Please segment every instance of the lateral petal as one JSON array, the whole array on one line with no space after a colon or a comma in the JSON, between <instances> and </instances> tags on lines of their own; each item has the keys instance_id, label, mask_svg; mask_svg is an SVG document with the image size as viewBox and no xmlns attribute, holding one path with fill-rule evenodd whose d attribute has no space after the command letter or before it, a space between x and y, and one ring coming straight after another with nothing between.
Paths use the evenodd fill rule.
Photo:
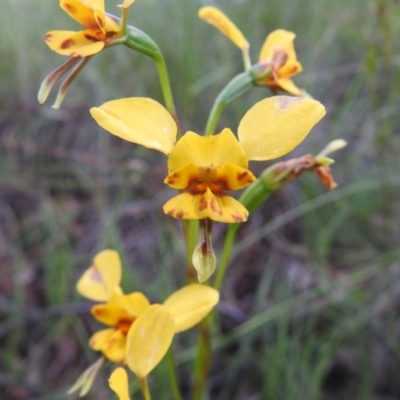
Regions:
<instances>
[{"instance_id":1,"label":"lateral petal","mask_svg":"<svg viewBox=\"0 0 400 400\"><path fill-rule=\"evenodd\" d=\"M274 52L277 48L285 50L288 55L288 60L296 60L296 53L294 47L294 40L297 35L292 32L280 29L278 29L270 33L267 37L261 49L259 57L259 61L271 60Z\"/></svg>"},{"instance_id":2,"label":"lateral petal","mask_svg":"<svg viewBox=\"0 0 400 400\"><path fill-rule=\"evenodd\" d=\"M213 308L219 302L219 292L210 286L198 284L192 284L186 286L172 294L163 304L169 311L175 323L175 333L187 330L199 323Z\"/></svg>"},{"instance_id":3,"label":"lateral petal","mask_svg":"<svg viewBox=\"0 0 400 400\"><path fill-rule=\"evenodd\" d=\"M315 124L325 115L325 107L319 102L309 98L281 96L276 96L262 100L257 103L245 114L240 123L238 129L238 134L239 140L250 160L265 160L274 159L288 153L301 143Z\"/></svg>"},{"instance_id":4,"label":"lateral petal","mask_svg":"<svg viewBox=\"0 0 400 400\"><path fill-rule=\"evenodd\" d=\"M176 123L166 109L159 103L149 98L125 98L104 103L101 107L90 108L91 115L102 128L119 137L130 142L136 143L145 147L157 150L166 154L170 153L174 145L176 137L177 129Z\"/></svg>"},{"instance_id":5,"label":"lateral petal","mask_svg":"<svg viewBox=\"0 0 400 400\"><path fill-rule=\"evenodd\" d=\"M164 306L156 304L149 307L144 311L134 323L129 331L127 336L126 357L126 361L129 367L139 378L143 378L147 376L163 358L171 344L174 334L174 322L169 312Z\"/></svg>"},{"instance_id":6,"label":"lateral petal","mask_svg":"<svg viewBox=\"0 0 400 400\"><path fill-rule=\"evenodd\" d=\"M145 296L142 292L134 292L127 295L119 295L117 294L109 299L109 303L111 303L123 309L126 313L132 317L138 317L150 304L149 300Z\"/></svg>"},{"instance_id":7,"label":"lateral petal","mask_svg":"<svg viewBox=\"0 0 400 400\"><path fill-rule=\"evenodd\" d=\"M245 168L239 167L233 164L226 164L217 169L217 173L216 182L224 182L226 185L226 190L238 190L243 188L247 186L251 183L256 180L256 178L251 171Z\"/></svg>"},{"instance_id":8,"label":"lateral petal","mask_svg":"<svg viewBox=\"0 0 400 400\"><path fill-rule=\"evenodd\" d=\"M190 180L198 178L199 171L197 167L192 164L188 164L179 169L180 170L173 171L165 178L164 182L171 187L179 190L187 188Z\"/></svg>"},{"instance_id":9,"label":"lateral petal","mask_svg":"<svg viewBox=\"0 0 400 400\"><path fill-rule=\"evenodd\" d=\"M211 166L217 168L225 164L235 164L246 169L248 165L246 154L240 145L237 139L230 129L225 128L220 134L212 136L201 136L193 132L187 132L177 143L171 152L168 162L168 170L170 173L181 169L191 163L197 167L207 168Z\"/></svg>"},{"instance_id":10,"label":"lateral petal","mask_svg":"<svg viewBox=\"0 0 400 400\"><path fill-rule=\"evenodd\" d=\"M218 9L211 6L201 7L198 14L199 18L214 26L216 28L226 36L238 47L242 50L249 49L249 43L245 38L242 33L230 19L222 12Z\"/></svg>"},{"instance_id":11,"label":"lateral petal","mask_svg":"<svg viewBox=\"0 0 400 400\"><path fill-rule=\"evenodd\" d=\"M81 31L77 32L67 31L50 31L45 36L45 40L50 49L59 54L74 57L84 57L98 53L103 49L105 44L103 41L99 40L95 33L91 31Z\"/></svg>"},{"instance_id":12,"label":"lateral petal","mask_svg":"<svg viewBox=\"0 0 400 400\"><path fill-rule=\"evenodd\" d=\"M106 325L113 326L115 327L120 324L124 323L129 325L132 323L132 319L130 315L124 310L118 306L110 303L100 304L92 306L91 313L96 320Z\"/></svg>"}]
</instances>

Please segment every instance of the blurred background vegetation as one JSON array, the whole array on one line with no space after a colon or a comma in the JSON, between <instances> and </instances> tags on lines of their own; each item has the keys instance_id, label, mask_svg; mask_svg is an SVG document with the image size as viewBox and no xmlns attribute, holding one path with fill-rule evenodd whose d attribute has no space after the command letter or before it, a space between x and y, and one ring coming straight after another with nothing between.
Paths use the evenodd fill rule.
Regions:
<instances>
[{"instance_id":1,"label":"blurred background vegetation","mask_svg":"<svg viewBox=\"0 0 400 400\"><path fill-rule=\"evenodd\" d=\"M218 309L219 325L209 386L211 399L345 400L350 399L389 400L400 399L400 219L399 194L400 108L400 2L393 0L218 0L138 0L131 9L130 22L148 33L159 43L167 61L183 130L203 131L210 107L219 90L241 69L241 54L226 38L197 18L197 8L210 3L221 8L237 23L251 43L254 61L267 34L277 27L297 32L296 47L305 71L294 80L327 107L327 115L297 150L286 158L320 151L331 139L344 138L350 145L335 156L334 175L340 187L329 193L313 175L303 176L272 197L241 229ZM97 54L75 81L60 111L37 103L36 94L43 77L67 60L49 51L42 38L47 31L79 28L60 8L57 0L3 0L0 18L0 396L2 400L60 400L79 374L99 357L86 346L89 336L100 327L89 315L90 303L78 296L74 284L97 252L108 247L119 250L124 260L124 290L142 290L154 301L162 301L171 291L184 283L184 247L178 222L164 216L160 207L172 192L161 183L166 175L165 156L117 139L99 128L89 116L88 109L110 99L145 95L161 100L156 70L149 58L118 46ZM182 388L186 393L191 379L195 332L181 334L175 341ZM247 108L271 93L265 88L257 88L227 107L219 126L235 129ZM162 363L155 371L152 382L154 399L171 399L165 367ZM110 369L104 368L87 399L103 400L113 398L106 384ZM226 226L216 224L215 245L218 254ZM107 11L119 15L118 0L106 0ZM141 398L133 378L131 392ZM253 166L259 173L267 164Z\"/></svg>"}]
</instances>

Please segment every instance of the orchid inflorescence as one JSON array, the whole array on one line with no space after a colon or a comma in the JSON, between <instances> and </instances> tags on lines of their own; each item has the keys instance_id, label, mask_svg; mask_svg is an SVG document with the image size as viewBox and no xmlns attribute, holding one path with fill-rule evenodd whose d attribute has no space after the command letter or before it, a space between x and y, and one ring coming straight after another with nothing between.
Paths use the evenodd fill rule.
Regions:
<instances>
[{"instance_id":1,"label":"orchid inflorescence","mask_svg":"<svg viewBox=\"0 0 400 400\"><path fill-rule=\"evenodd\" d=\"M71 84L92 56L111 46L122 45L151 57L157 66L163 95L164 105L153 99L136 97L113 100L90 109L91 115L102 128L119 138L165 154L168 171L164 183L179 192L164 204L163 211L168 216L183 221L187 248L187 285L177 290L162 303L153 305L142 292L122 293L122 266L118 253L110 249L103 250L94 257L92 265L84 272L77 284L77 290L83 296L97 303L91 307L91 313L96 320L109 327L92 334L88 345L102 356L80 376L69 392L77 392L82 396L89 391L100 368L107 361L118 365L109 379L110 387L121 400L129 399L127 368L138 378L145 399L150 399L147 377L168 352L175 334L201 324L199 347L203 351L211 351L209 347L211 318L206 318L219 301L219 292L232 248L234 236L240 224L246 221L253 212L266 201L270 194L307 171L315 172L323 184L332 189L336 186L329 167L334 161L326 156L344 145L344 141L337 141L317 156L307 155L278 163L267 168L258 178L249 168L249 161L273 160L290 152L304 140L314 126L325 114L324 106L297 87L291 78L303 70L294 48L295 33L281 29L275 30L268 35L261 49L258 62L253 64L250 58L248 41L232 21L218 9L208 6L200 9L199 17L219 30L242 51L244 70L227 83L213 104L203 135L191 131L181 134L165 61L157 45L149 35L127 24L128 11L134 0L123 0L120 19L105 12L104 0L60 0L61 9L86 28L81 31L51 31L46 34L45 40L50 49L71 59L44 78L38 97L42 104L53 88L69 70L70 74L61 85L53 108L59 108ZM215 134L219 118L227 105L250 89L259 86L269 87L273 94L280 90L292 96L273 96L259 101L247 111L234 131L227 127ZM214 273L218 262L213 249L211 235L214 222L229 224L224 253L214 282L206 283ZM194 386L193 399L201 399L209 368L208 357L200 354L201 375ZM229 192L244 189L239 199L234 197ZM197 271L198 283L193 283L193 268ZM192 239L196 234L198 239L196 245Z\"/></svg>"}]
</instances>

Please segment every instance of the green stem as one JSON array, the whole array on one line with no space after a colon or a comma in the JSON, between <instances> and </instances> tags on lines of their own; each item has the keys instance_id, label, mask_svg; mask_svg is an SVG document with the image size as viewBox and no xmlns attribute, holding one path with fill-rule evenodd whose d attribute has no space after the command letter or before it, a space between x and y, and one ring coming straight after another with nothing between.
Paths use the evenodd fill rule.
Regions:
<instances>
[{"instance_id":1,"label":"green stem","mask_svg":"<svg viewBox=\"0 0 400 400\"><path fill-rule=\"evenodd\" d=\"M166 355L166 359L168 367L168 373L172 391L173 397L176 400L182 400L182 396L179 388L178 375L177 377L176 365L172 348L172 346L171 345Z\"/></svg>"},{"instance_id":2,"label":"green stem","mask_svg":"<svg viewBox=\"0 0 400 400\"><path fill-rule=\"evenodd\" d=\"M176 114L176 110L174 102L168 73L164 58L161 54L153 58L156 64L159 76L160 83L163 94L165 105L167 109L170 113L176 122L178 127L177 139L181 138L180 137L180 133L179 122Z\"/></svg>"},{"instance_id":3,"label":"green stem","mask_svg":"<svg viewBox=\"0 0 400 400\"><path fill-rule=\"evenodd\" d=\"M199 331L199 335L197 347L197 353L195 363L194 383L193 388L193 400L202 400L204 395L205 387L209 371L212 351L211 346L210 324L211 319L209 315L199 323L198 327Z\"/></svg>"},{"instance_id":4,"label":"green stem","mask_svg":"<svg viewBox=\"0 0 400 400\"><path fill-rule=\"evenodd\" d=\"M121 13L121 36L125 36L126 34L127 29L128 13L128 8L126 8L122 7L121 10L122 10Z\"/></svg>"},{"instance_id":5,"label":"green stem","mask_svg":"<svg viewBox=\"0 0 400 400\"><path fill-rule=\"evenodd\" d=\"M192 259L193 253L195 249L199 232L199 225L198 220L183 220L183 226L186 245L187 253L187 284L196 282L196 271L193 266Z\"/></svg>"},{"instance_id":6,"label":"green stem","mask_svg":"<svg viewBox=\"0 0 400 400\"><path fill-rule=\"evenodd\" d=\"M215 289L220 290L226 271L230 258L237 231L240 225L241 224L230 224L226 234L224 243L223 250L217 270L216 277L213 285Z\"/></svg>"},{"instance_id":7,"label":"green stem","mask_svg":"<svg viewBox=\"0 0 400 400\"><path fill-rule=\"evenodd\" d=\"M148 385L147 377L143 377L145 378L138 378L143 395L144 399L145 400L151 400L151 397Z\"/></svg>"},{"instance_id":8,"label":"green stem","mask_svg":"<svg viewBox=\"0 0 400 400\"><path fill-rule=\"evenodd\" d=\"M221 115L226 106L238 97L248 91L253 85L253 75L247 71L240 74L235 77L224 87L215 100L208 119L205 130L205 136L213 135Z\"/></svg>"},{"instance_id":9,"label":"green stem","mask_svg":"<svg viewBox=\"0 0 400 400\"><path fill-rule=\"evenodd\" d=\"M252 65L249 53L249 48L247 48L242 51L243 62L245 71L249 71L247 70L251 69Z\"/></svg>"},{"instance_id":10,"label":"green stem","mask_svg":"<svg viewBox=\"0 0 400 400\"><path fill-rule=\"evenodd\" d=\"M259 179L246 189L238 200L246 207L250 214L256 210L259 206L267 200L267 199L275 190L267 185L260 179ZM217 274L213 285L215 289L220 290L227 268L237 232L241 224L229 224L224 243L223 250L220 261L217 267Z\"/></svg>"}]
</instances>

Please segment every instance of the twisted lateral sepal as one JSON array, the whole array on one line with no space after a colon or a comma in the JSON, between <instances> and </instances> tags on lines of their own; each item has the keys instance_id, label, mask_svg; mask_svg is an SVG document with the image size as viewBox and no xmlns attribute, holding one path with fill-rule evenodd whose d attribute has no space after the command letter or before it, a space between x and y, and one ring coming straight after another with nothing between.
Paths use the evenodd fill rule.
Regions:
<instances>
[{"instance_id":1,"label":"twisted lateral sepal","mask_svg":"<svg viewBox=\"0 0 400 400\"><path fill-rule=\"evenodd\" d=\"M128 25L126 31L126 36L124 42L126 46L145 54L151 57L156 60L162 58L162 54L158 46L152 38L148 35L142 31L137 28Z\"/></svg>"}]
</instances>

